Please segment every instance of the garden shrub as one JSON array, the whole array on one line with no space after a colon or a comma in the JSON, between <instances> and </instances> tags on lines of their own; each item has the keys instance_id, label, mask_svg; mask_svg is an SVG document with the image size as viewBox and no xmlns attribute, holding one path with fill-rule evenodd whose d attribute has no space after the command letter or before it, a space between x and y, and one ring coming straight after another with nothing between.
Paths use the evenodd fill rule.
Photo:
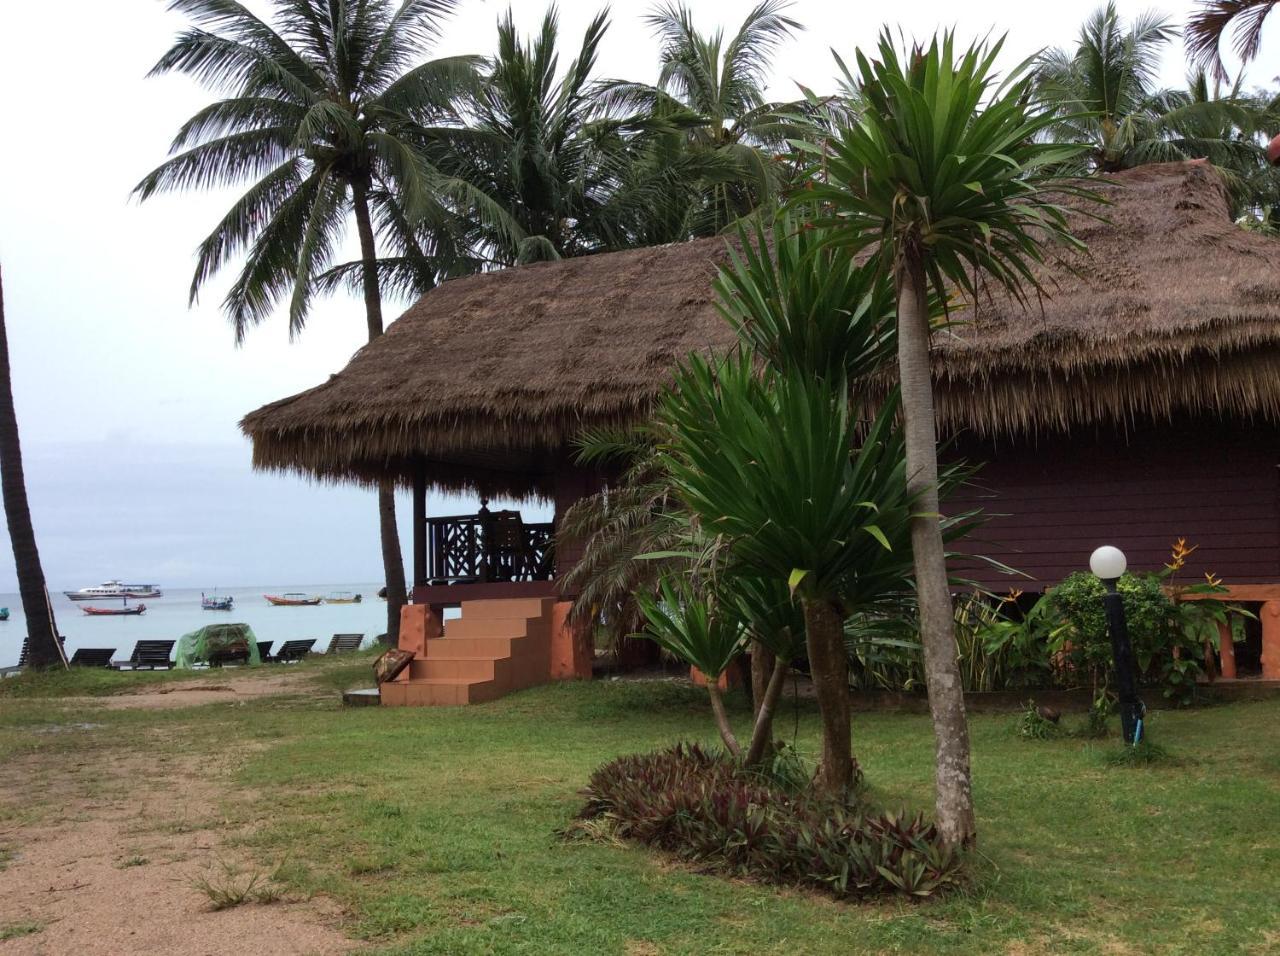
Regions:
<instances>
[{"instance_id":1,"label":"garden shrub","mask_svg":"<svg viewBox=\"0 0 1280 956\"><path fill-rule=\"evenodd\" d=\"M1191 703L1196 680L1202 670L1203 640L1180 625L1178 609L1165 591L1160 575L1123 575L1116 584L1125 609L1127 629L1142 682L1159 686L1168 700L1182 704ZM1052 610L1063 626L1057 632L1057 649L1068 667L1090 678L1099 689L1113 688L1113 656L1102 597L1106 591L1101 581L1091 573L1077 572L1046 593Z\"/></svg>"},{"instance_id":2,"label":"garden shrub","mask_svg":"<svg viewBox=\"0 0 1280 956\"><path fill-rule=\"evenodd\" d=\"M962 855L942 842L935 826L919 815L904 818L858 805L834 804L806 794L786 790L757 775L744 775L733 761L694 745L679 744L656 753L622 756L598 768L591 777L577 827L568 829L597 834L605 822L611 836L650 845L715 872L825 890L839 898L860 898L895 893L925 898L960 882Z\"/></svg>"}]
</instances>

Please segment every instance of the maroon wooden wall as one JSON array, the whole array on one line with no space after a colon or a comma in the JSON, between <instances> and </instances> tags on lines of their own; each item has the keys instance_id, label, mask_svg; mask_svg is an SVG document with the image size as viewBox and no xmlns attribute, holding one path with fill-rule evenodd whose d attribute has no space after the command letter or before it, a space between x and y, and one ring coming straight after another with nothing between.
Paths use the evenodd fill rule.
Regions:
<instances>
[{"instance_id":1,"label":"maroon wooden wall","mask_svg":"<svg viewBox=\"0 0 1280 956\"><path fill-rule=\"evenodd\" d=\"M561 519L566 510L578 501L599 491L603 486L603 478L597 473L565 464L555 475L555 520L557 528L555 561L556 577L560 577L581 558L585 542L558 533Z\"/></svg>"},{"instance_id":2,"label":"maroon wooden wall","mask_svg":"<svg viewBox=\"0 0 1280 956\"><path fill-rule=\"evenodd\" d=\"M1113 544L1125 552L1132 570L1157 570L1168 560L1171 543L1181 536L1197 548L1182 574L1191 579L1211 570L1227 583L1280 583L1280 430L1270 427L1225 426L1218 423L1190 423L1177 427L1148 428L1137 434L1093 433L1018 442L957 441L951 453L975 462L987 461L972 486L955 494L943 508L952 513L977 505L996 515L957 549L992 557L1029 574L1030 578L1011 577L979 564L957 561L956 569L994 590L1038 590L1088 566L1089 554L1100 544Z\"/></svg>"}]
</instances>

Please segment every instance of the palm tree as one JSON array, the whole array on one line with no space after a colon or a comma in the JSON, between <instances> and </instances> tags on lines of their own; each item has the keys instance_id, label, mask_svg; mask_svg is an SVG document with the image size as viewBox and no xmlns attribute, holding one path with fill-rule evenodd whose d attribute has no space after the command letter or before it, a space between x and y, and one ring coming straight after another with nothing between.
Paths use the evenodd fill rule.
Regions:
<instances>
[{"instance_id":1,"label":"palm tree","mask_svg":"<svg viewBox=\"0 0 1280 956\"><path fill-rule=\"evenodd\" d=\"M559 16L555 7L548 8L536 37L521 40L510 9L498 23L498 52L484 64L482 81L470 90L461 107L469 129L451 142L449 158L442 160L456 176L472 185L484 200L505 213L501 228L484 231L478 242L493 264L505 265L574 256L621 246L611 226L611 204L630 159L628 140L616 123L595 121L591 74L609 22L603 11L587 26L577 56L558 77Z\"/></svg>"},{"instance_id":2,"label":"palm tree","mask_svg":"<svg viewBox=\"0 0 1280 956\"><path fill-rule=\"evenodd\" d=\"M419 62L455 0L370 0L355 4L308 0L275 0L273 24L261 19L234 0L172 0L170 6L194 21L150 72L152 76L178 71L225 95L198 112L181 127L170 149L174 155L141 181L134 191L143 200L162 192L252 183L199 247L190 300L228 262L241 255L245 262L222 303L240 344L248 328L267 319L287 298L290 337L302 332L315 294L345 279L360 283L369 341L383 334L382 277L403 291L422 292L466 259L467 234L451 207L461 201L501 218L464 184L441 174L428 158L428 146L449 131L455 98L474 80L475 61L467 56ZM406 586L396 525L393 486L386 482L379 490L380 529L388 598L388 636L395 641ZM351 216L355 219L361 257L357 263L333 263Z\"/></svg>"},{"instance_id":3,"label":"palm tree","mask_svg":"<svg viewBox=\"0 0 1280 956\"><path fill-rule=\"evenodd\" d=\"M1156 87L1162 49L1178 35L1169 19L1152 11L1139 16L1126 30L1112 1L1087 18L1074 49L1055 48L1042 53L1037 62L1036 94L1058 114L1059 121L1047 133L1059 142L1085 143L1091 147L1087 157L1090 167L1100 172L1113 172L1152 160L1154 150L1164 149L1163 118L1172 107L1167 92Z\"/></svg>"},{"instance_id":4,"label":"palm tree","mask_svg":"<svg viewBox=\"0 0 1280 956\"><path fill-rule=\"evenodd\" d=\"M799 202L826 204L843 245L853 254L867 252L893 280L897 301L897 362L902 404L908 489L917 506L911 520L911 542L928 692L935 733L937 819L942 835L954 843L975 837L967 728L953 625L940 506L937 442L930 358L932 323L931 293L943 302L955 287L975 296L978 275L1021 298L1025 286L1039 287L1030 265L1043 259L1044 244L1057 240L1078 244L1070 235L1060 197L1082 193L1059 178L1062 165L1075 160L1083 147L1046 144L1042 137L1055 118L1032 103L1032 79L1024 65L997 86L992 71L1003 40L988 48L977 44L957 56L951 33L901 58L888 31L880 36L878 61L858 52L856 85L866 107L857 122L841 128L829 142L811 147L818 155L812 188L801 195Z\"/></svg>"},{"instance_id":5,"label":"palm tree","mask_svg":"<svg viewBox=\"0 0 1280 956\"><path fill-rule=\"evenodd\" d=\"M1252 141L1260 116L1236 89L1226 96L1209 87L1203 73L1190 77L1186 91L1161 89L1157 84L1161 52L1178 34L1168 19L1153 13L1143 14L1126 29L1111 2L1087 18L1074 49L1052 49L1038 57L1036 93L1059 117L1046 134L1051 140L1089 145L1082 158L1084 171L1109 173L1147 163L1207 158L1230 176L1240 176L1258 161L1261 149Z\"/></svg>"},{"instance_id":6,"label":"palm tree","mask_svg":"<svg viewBox=\"0 0 1280 956\"><path fill-rule=\"evenodd\" d=\"M605 109L660 119L681 129L688 148L703 157L701 201L686 214L686 228L694 235L712 235L776 195L783 167L770 155L784 149L793 125L785 116L793 107L767 103L763 93L774 52L802 25L785 15L789 0L762 0L748 15L736 33L726 40L722 29L708 36L697 32L689 5L675 0L656 7L646 19L661 41L661 72L656 85L615 80L602 85L601 102Z\"/></svg>"},{"instance_id":7,"label":"palm tree","mask_svg":"<svg viewBox=\"0 0 1280 956\"><path fill-rule=\"evenodd\" d=\"M1185 32L1187 54L1192 64L1199 69L1211 72L1217 80L1226 80L1227 73L1221 54L1221 42L1230 28L1236 33L1236 52L1244 65L1255 58L1260 48L1264 23L1278 0L1205 0L1188 22Z\"/></svg>"},{"instance_id":8,"label":"palm tree","mask_svg":"<svg viewBox=\"0 0 1280 956\"><path fill-rule=\"evenodd\" d=\"M60 645L33 529L27 497L18 428L13 399L2 284L0 280L0 484L24 613L28 630L28 661L31 667L46 667L65 662Z\"/></svg>"}]
</instances>

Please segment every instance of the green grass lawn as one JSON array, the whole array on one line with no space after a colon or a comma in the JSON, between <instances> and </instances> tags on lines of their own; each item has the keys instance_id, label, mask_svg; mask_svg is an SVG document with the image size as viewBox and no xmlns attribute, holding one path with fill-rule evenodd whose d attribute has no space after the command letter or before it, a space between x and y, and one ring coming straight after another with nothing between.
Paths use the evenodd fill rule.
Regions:
<instances>
[{"instance_id":1,"label":"green grass lawn","mask_svg":"<svg viewBox=\"0 0 1280 956\"><path fill-rule=\"evenodd\" d=\"M651 953L1280 953L1280 700L1151 715L1150 734L1173 755L1169 763L1115 768L1106 759L1115 742L1024 741L1013 735L1014 714L973 719L975 792L981 831L970 890L930 903L841 904L818 896L695 873L639 848L561 841L555 834L578 810L577 792L594 766L615 755L713 735L704 696L684 686L658 683L602 682L541 687L488 705L453 709L343 709L331 698L289 697L185 710L109 712L50 699L0 699L0 757L150 748L164 755L241 751L225 810L236 840L266 868L276 868L295 891L325 893L345 905L348 934L371 942L373 954ZM927 716L870 713L855 718L855 745L878 801L891 806L930 807L932 739ZM316 672L330 688L364 675L367 661ZM816 748L817 717L804 707L798 716L798 746ZM789 738L797 721L789 703L777 725ZM47 733L73 721L92 725L80 733Z\"/></svg>"}]
</instances>

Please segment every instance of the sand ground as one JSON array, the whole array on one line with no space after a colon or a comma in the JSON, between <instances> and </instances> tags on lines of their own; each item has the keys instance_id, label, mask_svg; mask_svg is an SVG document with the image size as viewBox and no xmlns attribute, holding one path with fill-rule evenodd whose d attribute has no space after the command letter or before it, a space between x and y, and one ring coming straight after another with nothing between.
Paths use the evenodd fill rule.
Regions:
<instances>
[{"instance_id":1,"label":"sand ground","mask_svg":"<svg viewBox=\"0 0 1280 956\"><path fill-rule=\"evenodd\" d=\"M348 953L359 947L336 929L339 915L333 903L320 899L252 903L214 911L208 895L195 886L201 879L216 887L242 886L256 875L270 876L227 845L228 838L244 831L218 813L236 757L220 764L181 758L120 757L119 751L107 751L78 753L56 762L38 754L0 766L0 802L14 806L40 806L32 822L0 823L0 930L31 924L40 931L0 941L0 956L133 956L137 954L171 954L175 956L306 956ZM207 681L164 685L138 694L92 699L95 705L116 708L169 708L237 700L272 694L314 692L304 675L291 672L269 677L231 675L212 687Z\"/></svg>"}]
</instances>

